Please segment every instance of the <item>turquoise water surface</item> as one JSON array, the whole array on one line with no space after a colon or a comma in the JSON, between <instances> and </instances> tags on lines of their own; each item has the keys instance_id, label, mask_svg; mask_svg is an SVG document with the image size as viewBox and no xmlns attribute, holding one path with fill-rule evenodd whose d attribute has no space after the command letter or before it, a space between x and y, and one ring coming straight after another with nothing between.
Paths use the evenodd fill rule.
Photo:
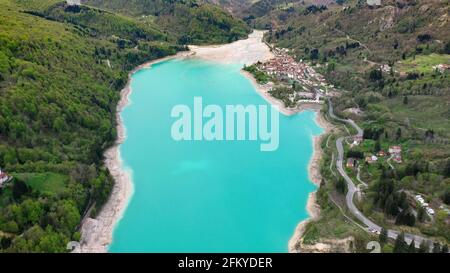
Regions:
<instances>
[{"instance_id":1,"label":"turquoise water surface","mask_svg":"<svg viewBox=\"0 0 450 273\"><path fill-rule=\"evenodd\" d=\"M250 81L240 74L241 65L227 65L211 63L193 59L176 59L153 65L151 69L142 69L132 76L131 104L121 113L127 132L127 138L120 148L125 167L132 171L134 193L123 217L115 229L109 252L287 252L288 242L299 222L307 217L306 206L308 194L316 188L309 180L307 171L313 148L312 137L321 133L322 129L314 122L316 113L308 111L289 117L280 114L279 148L272 152L260 152L260 141L174 141L171 136L171 127L176 119L171 116L172 107L178 104L193 105L193 97L202 97L203 104L232 105L269 105L255 91Z\"/></svg>"}]
</instances>

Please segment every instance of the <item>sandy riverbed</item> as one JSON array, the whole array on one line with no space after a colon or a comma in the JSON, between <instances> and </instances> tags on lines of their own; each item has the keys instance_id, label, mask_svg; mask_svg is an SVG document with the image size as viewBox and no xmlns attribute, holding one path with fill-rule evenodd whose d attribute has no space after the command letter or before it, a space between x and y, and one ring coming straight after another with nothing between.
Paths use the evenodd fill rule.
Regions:
<instances>
[{"instance_id":1,"label":"sandy riverbed","mask_svg":"<svg viewBox=\"0 0 450 273\"><path fill-rule=\"evenodd\" d=\"M215 62L228 64L237 63L248 65L254 64L259 61L266 61L274 57L268 46L261 41L265 32L256 30L251 33L247 39L234 42L229 44L208 46L189 46L190 51L195 52L195 57L198 58Z\"/></svg>"}]
</instances>

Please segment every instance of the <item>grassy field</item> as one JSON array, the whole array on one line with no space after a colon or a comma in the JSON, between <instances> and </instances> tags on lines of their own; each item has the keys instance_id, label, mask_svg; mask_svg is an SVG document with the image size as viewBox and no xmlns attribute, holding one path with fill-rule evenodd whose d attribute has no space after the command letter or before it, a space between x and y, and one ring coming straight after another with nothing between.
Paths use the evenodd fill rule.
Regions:
<instances>
[{"instance_id":1,"label":"grassy field","mask_svg":"<svg viewBox=\"0 0 450 273\"><path fill-rule=\"evenodd\" d=\"M410 126L423 130L424 132L429 129L434 130L439 136L443 137L450 138L450 123L448 120L450 117L450 95L445 96L409 96L407 105L402 103L402 97L398 97L384 100L381 104L387 108L390 116L399 123L404 123L407 119ZM447 122L443 122L444 118Z\"/></svg>"},{"instance_id":2,"label":"grassy field","mask_svg":"<svg viewBox=\"0 0 450 273\"><path fill-rule=\"evenodd\" d=\"M68 180L68 177L60 174L47 172L48 173L27 173L13 174L18 178L25 181L32 189L44 194L56 194L61 193L64 189Z\"/></svg>"},{"instance_id":3,"label":"grassy field","mask_svg":"<svg viewBox=\"0 0 450 273\"><path fill-rule=\"evenodd\" d=\"M59 2L64 2L61 0L42 0L38 1L34 0L15 0L18 4L28 8L30 10L37 10L42 11Z\"/></svg>"},{"instance_id":4,"label":"grassy field","mask_svg":"<svg viewBox=\"0 0 450 273\"><path fill-rule=\"evenodd\" d=\"M397 62L397 64L393 67L400 72L408 73L409 72L430 73L434 72L433 66L440 64L450 64L450 55L446 54L433 54L427 55L419 55L414 58L409 58L405 60Z\"/></svg>"}]
</instances>

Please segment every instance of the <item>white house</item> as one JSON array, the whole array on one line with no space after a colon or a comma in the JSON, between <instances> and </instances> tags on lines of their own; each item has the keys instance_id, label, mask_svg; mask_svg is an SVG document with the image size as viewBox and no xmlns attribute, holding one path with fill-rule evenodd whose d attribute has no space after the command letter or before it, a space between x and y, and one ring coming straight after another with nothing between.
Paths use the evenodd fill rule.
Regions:
<instances>
[{"instance_id":1,"label":"white house","mask_svg":"<svg viewBox=\"0 0 450 273\"><path fill-rule=\"evenodd\" d=\"M366 157L365 161L370 164L373 163L377 162L378 158L377 156L373 155Z\"/></svg>"},{"instance_id":2,"label":"white house","mask_svg":"<svg viewBox=\"0 0 450 273\"><path fill-rule=\"evenodd\" d=\"M372 6L380 6L381 4L381 0L367 0L367 5Z\"/></svg>"},{"instance_id":3,"label":"white house","mask_svg":"<svg viewBox=\"0 0 450 273\"><path fill-rule=\"evenodd\" d=\"M353 143L354 145L358 145L363 141L363 137L361 136L355 136L353 139Z\"/></svg>"},{"instance_id":4,"label":"white house","mask_svg":"<svg viewBox=\"0 0 450 273\"><path fill-rule=\"evenodd\" d=\"M393 146L389 147L389 153L392 154L396 155L400 155L402 150L400 146Z\"/></svg>"},{"instance_id":5,"label":"white house","mask_svg":"<svg viewBox=\"0 0 450 273\"><path fill-rule=\"evenodd\" d=\"M66 0L66 3L71 6L74 5L81 5L81 0Z\"/></svg>"},{"instance_id":6,"label":"white house","mask_svg":"<svg viewBox=\"0 0 450 273\"><path fill-rule=\"evenodd\" d=\"M9 177L9 176L0 169L0 187L6 182L8 181Z\"/></svg>"}]
</instances>

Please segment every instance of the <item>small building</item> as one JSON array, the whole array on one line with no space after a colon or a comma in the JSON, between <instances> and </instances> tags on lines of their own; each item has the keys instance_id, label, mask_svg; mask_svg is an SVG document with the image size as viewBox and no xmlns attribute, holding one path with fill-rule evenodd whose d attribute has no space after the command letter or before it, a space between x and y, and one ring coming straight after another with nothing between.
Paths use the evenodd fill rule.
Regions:
<instances>
[{"instance_id":1,"label":"small building","mask_svg":"<svg viewBox=\"0 0 450 273\"><path fill-rule=\"evenodd\" d=\"M420 195L416 195L415 198L419 203L421 206L425 206L423 205L426 204L428 205L425 201L423 197Z\"/></svg>"},{"instance_id":2,"label":"small building","mask_svg":"<svg viewBox=\"0 0 450 273\"><path fill-rule=\"evenodd\" d=\"M357 162L356 159L352 158L348 158L347 160L346 167L349 168L353 169L355 166Z\"/></svg>"},{"instance_id":3,"label":"small building","mask_svg":"<svg viewBox=\"0 0 450 273\"><path fill-rule=\"evenodd\" d=\"M438 64L440 65L433 66L433 69L437 70L441 73L445 73L443 72L448 71L450 70L450 64Z\"/></svg>"},{"instance_id":4,"label":"small building","mask_svg":"<svg viewBox=\"0 0 450 273\"><path fill-rule=\"evenodd\" d=\"M383 71L381 72L388 73L391 71L391 66L387 65L389 64L385 64L383 65L379 68Z\"/></svg>"},{"instance_id":5,"label":"small building","mask_svg":"<svg viewBox=\"0 0 450 273\"><path fill-rule=\"evenodd\" d=\"M401 154L402 149L401 148L400 146L390 146L389 149L389 154L399 154L397 155Z\"/></svg>"},{"instance_id":6,"label":"small building","mask_svg":"<svg viewBox=\"0 0 450 273\"><path fill-rule=\"evenodd\" d=\"M9 179L10 178L7 173L3 172L0 168L0 187L2 187Z\"/></svg>"},{"instance_id":7,"label":"small building","mask_svg":"<svg viewBox=\"0 0 450 273\"><path fill-rule=\"evenodd\" d=\"M365 161L370 164L377 162L378 158L377 156L373 155L371 156L366 157Z\"/></svg>"},{"instance_id":8,"label":"small building","mask_svg":"<svg viewBox=\"0 0 450 273\"><path fill-rule=\"evenodd\" d=\"M314 99L315 95L314 93L310 92L297 92L297 94L300 98L305 99Z\"/></svg>"},{"instance_id":9,"label":"small building","mask_svg":"<svg viewBox=\"0 0 450 273\"><path fill-rule=\"evenodd\" d=\"M77 6L81 5L81 0L66 0L66 3L70 6Z\"/></svg>"},{"instance_id":10,"label":"small building","mask_svg":"<svg viewBox=\"0 0 450 273\"><path fill-rule=\"evenodd\" d=\"M393 158L393 161L399 164L402 163L402 159L401 155L397 154L395 154Z\"/></svg>"},{"instance_id":11,"label":"small building","mask_svg":"<svg viewBox=\"0 0 450 273\"><path fill-rule=\"evenodd\" d=\"M358 145L363 141L363 137L361 136L355 136L353 139L353 145Z\"/></svg>"},{"instance_id":12,"label":"small building","mask_svg":"<svg viewBox=\"0 0 450 273\"><path fill-rule=\"evenodd\" d=\"M385 152L381 150L381 152L380 150L377 154L378 157L382 157L386 156L386 153Z\"/></svg>"},{"instance_id":13,"label":"small building","mask_svg":"<svg viewBox=\"0 0 450 273\"><path fill-rule=\"evenodd\" d=\"M367 5L372 6L380 6L381 4L381 0L368 0L366 1Z\"/></svg>"}]
</instances>

